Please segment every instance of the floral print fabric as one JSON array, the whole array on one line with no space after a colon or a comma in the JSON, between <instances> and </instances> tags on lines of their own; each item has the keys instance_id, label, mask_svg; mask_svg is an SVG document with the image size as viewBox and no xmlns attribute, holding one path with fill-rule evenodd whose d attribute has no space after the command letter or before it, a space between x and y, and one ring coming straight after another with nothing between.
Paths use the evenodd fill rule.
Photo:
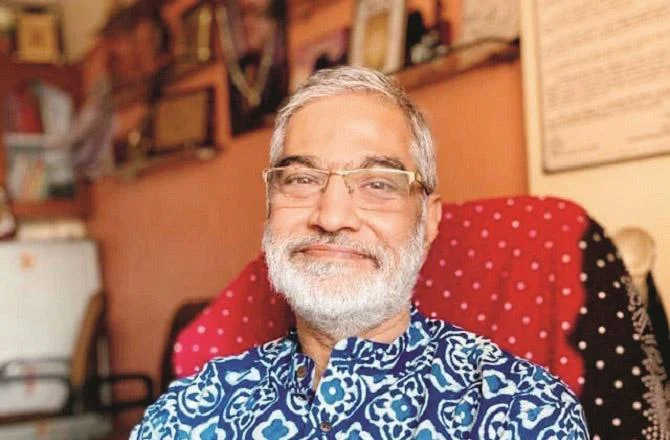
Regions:
<instances>
[{"instance_id":1,"label":"floral print fabric","mask_svg":"<svg viewBox=\"0 0 670 440\"><path fill-rule=\"evenodd\" d=\"M197 375L176 381L158 401L148 409L143 420L133 431L130 439L343 439L547 439L551 438L588 439L582 408L565 385L541 367L506 353L488 340L439 320L427 319L413 308L411 323L407 331L390 345L353 337L339 341L334 348L328 365L315 392L312 379L314 368L312 360L300 352L295 332L239 355L211 360Z\"/></svg>"}]
</instances>

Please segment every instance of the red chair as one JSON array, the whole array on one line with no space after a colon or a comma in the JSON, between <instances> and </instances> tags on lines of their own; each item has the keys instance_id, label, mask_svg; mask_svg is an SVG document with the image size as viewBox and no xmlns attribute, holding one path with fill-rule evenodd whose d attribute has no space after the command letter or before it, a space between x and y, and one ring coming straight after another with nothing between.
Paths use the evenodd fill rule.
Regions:
<instances>
[{"instance_id":1,"label":"red chair","mask_svg":"<svg viewBox=\"0 0 670 440\"><path fill-rule=\"evenodd\" d=\"M596 439L670 438L668 380L644 306L632 285L616 249L601 227L582 208L571 202L554 198L516 197L444 205L440 231L423 268L412 300L425 315L442 319L488 337L505 349L542 365L564 380L582 400L592 437ZM174 370L178 377L198 372L201 365L212 357L236 354L253 346L281 336L293 325L293 317L282 297L270 290L263 258L258 257L180 333L174 346Z\"/></svg>"}]
</instances>

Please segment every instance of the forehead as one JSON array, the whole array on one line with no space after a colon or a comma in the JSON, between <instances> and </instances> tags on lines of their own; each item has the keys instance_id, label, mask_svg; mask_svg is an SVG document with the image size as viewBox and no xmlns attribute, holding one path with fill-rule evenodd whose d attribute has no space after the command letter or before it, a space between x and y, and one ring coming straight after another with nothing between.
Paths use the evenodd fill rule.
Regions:
<instances>
[{"instance_id":1,"label":"forehead","mask_svg":"<svg viewBox=\"0 0 670 440\"><path fill-rule=\"evenodd\" d=\"M311 102L295 113L289 122L282 156L312 156L318 158L326 166L349 166L360 163L371 156L381 156L398 159L408 169L416 169L409 150L411 136L408 123L402 111L398 107L378 96L366 94L348 94L321 98Z\"/></svg>"}]
</instances>

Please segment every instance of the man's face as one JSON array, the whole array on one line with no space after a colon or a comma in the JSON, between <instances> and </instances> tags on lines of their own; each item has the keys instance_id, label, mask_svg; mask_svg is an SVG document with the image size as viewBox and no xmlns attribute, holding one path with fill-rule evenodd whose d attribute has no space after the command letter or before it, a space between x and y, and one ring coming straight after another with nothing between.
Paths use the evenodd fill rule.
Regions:
<instances>
[{"instance_id":1,"label":"man's face","mask_svg":"<svg viewBox=\"0 0 670 440\"><path fill-rule=\"evenodd\" d=\"M360 209L340 176L332 176L325 189L312 206L279 203L270 193L270 211L264 238L264 247L272 281L276 288L286 295L297 314L312 324L338 338L354 335L375 326L406 308L427 247L434 237L439 219L439 198L431 195L422 216L424 201L420 187L414 185L405 201L391 210ZM374 96L353 94L319 99L309 104L295 114L289 123L281 165L309 166L328 170L365 168L393 168L416 171L416 166L409 152L410 133L406 119L398 108Z\"/></svg>"}]
</instances>

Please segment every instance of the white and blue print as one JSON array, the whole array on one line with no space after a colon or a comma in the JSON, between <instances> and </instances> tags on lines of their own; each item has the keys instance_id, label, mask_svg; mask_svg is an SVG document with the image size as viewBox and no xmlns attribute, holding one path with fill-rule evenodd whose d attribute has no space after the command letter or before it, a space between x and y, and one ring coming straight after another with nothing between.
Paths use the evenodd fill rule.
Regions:
<instances>
[{"instance_id":1,"label":"white and blue print","mask_svg":"<svg viewBox=\"0 0 670 440\"><path fill-rule=\"evenodd\" d=\"M395 439L437 440L442 439L554 439L587 440L588 436L582 409L575 397L564 384L540 367L504 352L491 342L442 321L426 319L413 308L411 323L407 331L390 345L351 337L337 343L316 390L313 384L314 362L300 352L295 333L239 355L210 361L200 374L174 382L167 393L148 409L142 421L132 432L131 440L168 439L257 439L261 440L310 439L360 440Z\"/></svg>"}]
</instances>

